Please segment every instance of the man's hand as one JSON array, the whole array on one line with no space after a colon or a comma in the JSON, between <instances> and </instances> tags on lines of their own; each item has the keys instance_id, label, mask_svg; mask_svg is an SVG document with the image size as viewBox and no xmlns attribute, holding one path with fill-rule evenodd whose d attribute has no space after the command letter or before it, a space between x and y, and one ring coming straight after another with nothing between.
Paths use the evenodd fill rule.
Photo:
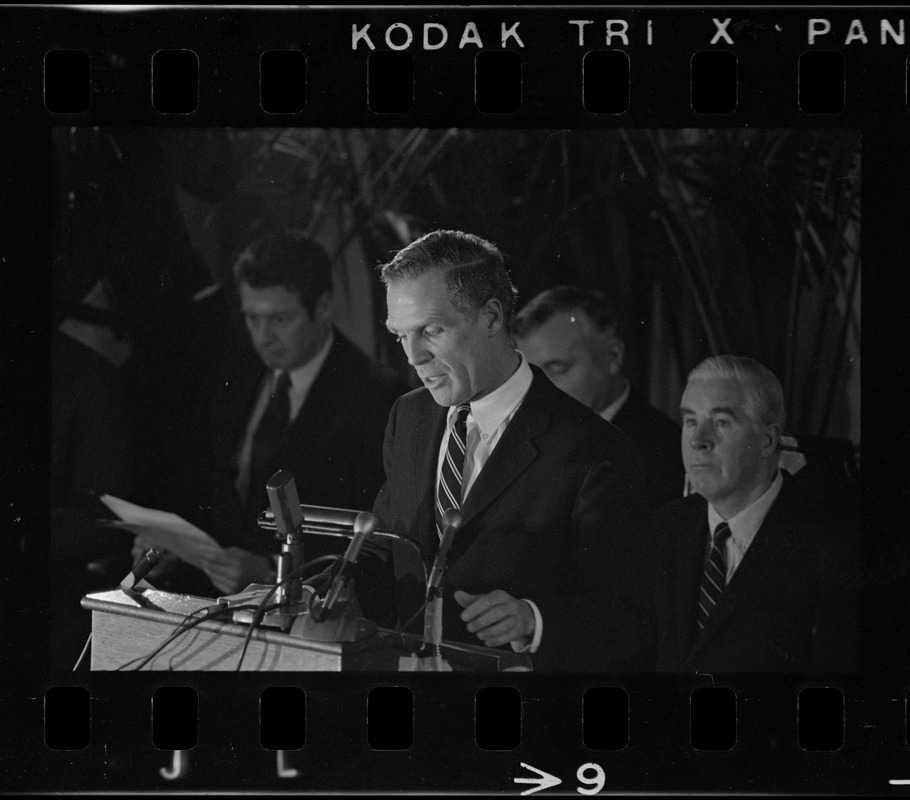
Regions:
<instances>
[{"instance_id":1,"label":"man's hand","mask_svg":"<svg viewBox=\"0 0 910 800\"><path fill-rule=\"evenodd\" d=\"M144 578L149 584L153 586L166 580L173 572L179 560L178 557L169 552L159 550L163 556L160 562L151 569ZM131 551L132 564L134 565L150 548L155 547L140 536L136 536Z\"/></svg>"},{"instance_id":2,"label":"man's hand","mask_svg":"<svg viewBox=\"0 0 910 800\"><path fill-rule=\"evenodd\" d=\"M272 562L268 557L235 547L228 547L207 558L203 565L203 570L217 589L226 594L233 594L243 589L251 583L263 583L272 574Z\"/></svg>"},{"instance_id":3,"label":"man's hand","mask_svg":"<svg viewBox=\"0 0 910 800\"><path fill-rule=\"evenodd\" d=\"M474 634L489 647L497 647L514 641L533 637L535 629L535 617L530 605L522 600L518 600L502 590L495 590L487 594L473 595L463 591L454 591L454 598L463 609L460 616L467 624L467 630Z\"/></svg>"}]
</instances>

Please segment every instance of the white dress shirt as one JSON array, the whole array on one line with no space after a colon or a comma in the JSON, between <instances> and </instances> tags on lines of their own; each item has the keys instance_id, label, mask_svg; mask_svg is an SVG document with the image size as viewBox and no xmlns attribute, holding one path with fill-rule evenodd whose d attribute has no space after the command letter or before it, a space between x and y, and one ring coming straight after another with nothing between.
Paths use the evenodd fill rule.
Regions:
<instances>
[{"instance_id":1,"label":"white dress shirt","mask_svg":"<svg viewBox=\"0 0 910 800\"><path fill-rule=\"evenodd\" d=\"M264 376L258 396L237 454L237 462L238 472L235 485L241 498L246 498L249 488L252 446L255 432L268 404L281 371L273 370ZM328 355L334 340L331 331L326 342L316 355L305 364L292 370L288 373L291 385L288 391L289 399L289 423L294 420L302 407L310 390Z\"/></svg>"},{"instance_id":2,"label":"white dress shirt","mask_svg":"<svg viewBox=\"0 0 910 800\"><path fill-rule=\"evenodd\" d=\"M465 462L462 486L462 502L466 498L506 428L523 401L531 385L533 374L524 355L517 351L521 359L518 368L506 382L484 397L470 402L470 410L466 423L466 441ZM533 601L525 600L533 610L535 621L535 632L531 639L517 640L510 643L514 651L521 652L536 652L541 641L543 624L539 609ZM448 445L448 440L455 422L457 405L449 408L445 433L441 441L437 465L437 490L442 465Z\"/></svg>"},{"instance_id":3,"label":"white dress shirt","mask_svg":"<svg viewBox=\"0 0 910 800\"><path fill-rule=\"evenodd\" d=\"M725 583L729 584L733 574L741 562L771 507L779 493L784 480L779 469L775 478L767 490L747 507L726 521L730 527L731 534L726 543L726 578ZM710 533L710 541L712 541L716 527L725 520L709 502L708 507L708 521ZM709 541L708 553L712 544Z\"/></svg>"}]
</instances>

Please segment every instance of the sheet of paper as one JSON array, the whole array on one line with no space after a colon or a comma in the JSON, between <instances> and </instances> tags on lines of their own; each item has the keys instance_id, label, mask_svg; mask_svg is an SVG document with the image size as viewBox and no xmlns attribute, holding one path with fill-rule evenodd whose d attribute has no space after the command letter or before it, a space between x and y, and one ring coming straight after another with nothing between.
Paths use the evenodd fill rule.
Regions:
<instances>
[{"instance_id":1,"label":"sheet of paper","mask_svg":"<svg viewBox=\"0 0 910 800\"><path fill-rule=\"evenodd\" d=\"M448 661L437 656L422 657L410 656L399 656L399 671L430 671L434 672L443 671L454 671L451 665Z\"/></svg>"},{"instance_id":2,"label":"sheet of paper","mask_svg":"<svg viewBox=\"0 0 910 800\"><path fill-rule=\"evenodd\" d=\"M171 552L182 560L196 567L202 567L205 559L221 551L220 545L209 535L176 514L140 506L110 495L104 495L99 498L106 506L120 518L120 522L113 522L110 526L131 532L142 537L153 546Z\"/></svg>"}]
</instances>

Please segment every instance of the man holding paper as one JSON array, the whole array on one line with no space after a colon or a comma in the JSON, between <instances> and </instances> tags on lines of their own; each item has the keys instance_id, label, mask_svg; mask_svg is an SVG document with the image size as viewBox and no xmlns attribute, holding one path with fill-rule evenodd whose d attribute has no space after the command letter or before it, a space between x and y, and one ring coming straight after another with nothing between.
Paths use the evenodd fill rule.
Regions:
<instances>
[{"instance_id":1,"label":"man holding paper","mask_svg":"<svg viewBox=\"0 0 910 800\"><path fill-rule=\"evenodd\" d=\"M333 326L331 307L331 263L322 247L293 229L263 235L241 255L233 268L241 309L258 362L220 382L203 417L209 429L211 461L186 488L180 506L189 510L188 517L210 533L223 548L207 552L200 562L201 569L218 593L233 593L254 582L267 582L275 577L273 561L267 554L278 547L255 523L259 512L269 505L264 484L278 468L294 474L302 503L357 509L369 508L382 479L380 458L383 428L390 406L401 389ZM344 543L314 538L306 547L307 557L337 550ZM148 543L139 539L136 553ZM201 593L198 583L191 589Z\"/></svg>"}]
</instances>

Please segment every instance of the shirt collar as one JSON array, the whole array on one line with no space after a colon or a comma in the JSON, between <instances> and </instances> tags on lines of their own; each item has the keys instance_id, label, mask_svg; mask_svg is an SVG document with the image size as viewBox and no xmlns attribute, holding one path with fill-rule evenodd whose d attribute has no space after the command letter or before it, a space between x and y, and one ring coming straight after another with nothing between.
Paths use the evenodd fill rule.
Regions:
<instances>
[{"instance_id":1,"label":"shirt collar","mask_svg":"<svg viewBox=\"0 0 910 800\"><path fill-rule=\"evenodd\" d=\"M304 364L288 372L293 392L299 392L311 386L322 367L334 342L334 333L330 330L327 340L314 357ZM273 372L273 381L277 381L281 371L277 370Z\"/></svg>"},{"instance_id":2,"label":"shirt collar","mask_svg":"<svg viewBox=\"0 0 910 800\"><path fill-rule=\"evenodd\" d=\"M730 525L731 537L742 550L748 548L780 491L783 479L779 469L774 479L766 491L757 499L744 509L725 521ZM709 527L712 537L716 528L724 519L709 502L708 507L708 519Z\"/></svg>"},{"instance_id":3,"label":"shirt collar","mask_svg":"<svg viewBox=\"0 0 910 800\"><path fill-rule=\"evenodd\" d=\"M518 367L509 379L498 388L481 398L470 402L470 415L481 434L492 435L515 410L524 398L532 382L533 374L525 356L518 351L521 360ZM449 408L448 417L450 423L454 418L457 406Z\"/></svg>"},{"instance_id":4,"label":"shirt collar","mask_svg":"<svg viewBox=\"0 0 910 800\"><path fill-rule=\"evenodd\" d=\"M626 380L624 390L616 400L600 412L600 416L607 421L611 422L627 400L631 391L631 384Z\"/></svg>"}]
</instances>

